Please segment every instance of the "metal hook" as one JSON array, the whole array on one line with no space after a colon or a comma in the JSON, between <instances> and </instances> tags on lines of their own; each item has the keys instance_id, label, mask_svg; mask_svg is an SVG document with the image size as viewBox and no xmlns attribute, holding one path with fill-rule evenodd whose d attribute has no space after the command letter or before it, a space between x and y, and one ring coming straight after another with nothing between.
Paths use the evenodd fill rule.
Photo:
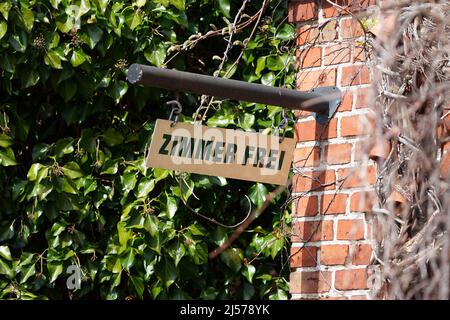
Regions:
<instances>
[{"instance_id":1,"label":"metal hook","mask_svg":"<svg viewBox=\"0 0 450 320\"><path fill-rule=\"evenodd\" d=\"M282 119L280 123L277 128L277 135L278 135L281 129L285 129L287 127L289 120L286 116L284 109L282 111ZM280 143L284 140L285 136L285 130L283 130L283 135L279 140Z\"/></svg>"},{"instance_id":2,"label":"metal hook","mask_svg":"<svg viewBox=\"0 0 450 320\"><path fill-rule=\"evenodd\" d=\"M172 105L172 109L169 118L169 120L172 120L172 117L174 117L173 121L171 125L173 127L178 121L179 115L182 111L182 107L181 103L177 100L172 100L165 103L168 105Z\"/></svg>"}]
</instances>

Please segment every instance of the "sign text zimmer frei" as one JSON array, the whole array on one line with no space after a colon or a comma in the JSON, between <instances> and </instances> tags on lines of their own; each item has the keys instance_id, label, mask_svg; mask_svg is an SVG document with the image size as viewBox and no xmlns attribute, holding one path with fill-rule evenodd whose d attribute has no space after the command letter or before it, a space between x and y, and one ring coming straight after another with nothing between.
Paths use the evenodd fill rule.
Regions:
<instances>
[{"instance_id":1,"label":"sign text zimmer frei","mask_svg":"<svg viewBox=\"0 0 450 320\"><path fill-rule=\"evenodd\" d=\"M171 127L171 121L158 119L155 126L146 162L146 166L201 174L282 185L286 185L291 164L293 150L295 146L295 139L285 138L280 142L279 137L252 132L208 127L197 124L178 123Z\"/></svg>"}]
</instances>

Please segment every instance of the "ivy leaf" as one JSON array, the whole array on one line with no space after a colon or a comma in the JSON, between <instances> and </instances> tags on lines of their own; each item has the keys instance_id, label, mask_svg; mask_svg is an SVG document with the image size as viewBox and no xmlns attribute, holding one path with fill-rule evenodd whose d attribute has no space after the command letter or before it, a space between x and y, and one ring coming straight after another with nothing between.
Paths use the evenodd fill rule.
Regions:
<instances>
[{"instance_id":1,"label":"ivy leaf","mask_svg":"<svg viewBox=\"0 0 450 320\"><path fill-rule=\"evenodd\" d=\"M135 260L135 257L134 250L131 248L125 252L121 259L122 268L128 271L133 265Z\"/></svg>"},{"instance_id":2,"label":"ivy leaf","mask_svg":"<svg viewBox=\"0 0 450 320\"><path fill-rule=\"evenodd\" d=\"M0 256L9 261L12 261L12 258L10 250L8 246L0 246Z\"/></svg>"},{"instance_id":3,"label":"ivy leaf","mask_svg":"<svg viewBox=\"0 0 450 320\"><path fill-rule=\"evenodd\" d=\"M178 208L178 206L176 198L172 196L170 196L166 194L166 214L170 220L171 219L174 217L174 216Z\"/></svg>"},{"instance_id":4,"label":"ivy leaf","mask_svg":"<svg viewBox=\"0 0 450 320\"><path fill-rule=\"evenodd\" d=\"M256 269L253 265L245 265L245 267L243 269L242 273L250 283L252 283L253 277L255 273Z\"/></svg>"},{"instance_id":5,"label":"ivy leaf","mask_svg":"<svg viewBox=\"0 0 450 320\"><path fill-rule=\"evenodd\" d=\"M107 93L109 96L115 100L116 104L118 104L121 99L126 93L128 90L128 85L125 81L119 80L120 81L116 81L108 88Z\"/></svg>"},{"instance_id":6,"label":"ivy leaf","mask_svg":"<svg viewBox=\"0 0 450 320\"><path fill-rule=\"evenodd\" d=\"M3 261L1 258L0 261L0 275L5 275L10 279L12 279L14 276L14 271L10 264L6 261Z\"/></svg>"},{"instance_id":7,"label":"ivy leaf","mask_svg":"<svg viewBox=\"0 0 450 320\"><path fill-rule=\"evenodd\" d=\"M55 147L55 155L58 157L62 157L67 154L71 154L74 150L73 143L73 139L69 137L68 138L64 138L57 141Z\"/></svg>"},{"instance_id":8,"label":"ivy leaf","mask_svg":"<svg viewBox=\"0 0 450 320\"><path fill-rule=\"evenodd\" d=\"M52 50L48 50L45 54L44 58L44 62L49 66L56 69L62 69L61 60L59 56L56 52Z\"/></svg>"},{"instance_id":9,"label":"ivy leaf","mask_svg":"<svg viewBox=\"0 0 450 320\"><path fill-rule=\"evenodd\" d=\"M271 249L270 252L272 259L276 259L275 258L282 248L283 248L284 244L284 238L282 237L278 239L275 238L275 239L271 245L270 248Z\"/></svg>"},{"instance_id":10,"label":"ivy leaf","mask_svg":"<svg viewBox=\"0 0 450 320\"><path fill-rule=\"evenodd\" d=\"M118 164L117 162L110 159L107 159L103 165L102 169L101 174L116 174L118 171Z\"/></svg>"},{"instance_id":11,"label":"ivy leaf","mask_svg":"<svg viewBox=\"0 0 450 320\"><path fill-rule=\"evenodd\" d=\"M57 9L59 4L59 2L60 4L62 0L50 0L50 2L53 7L53 8Z\"/></svg>"},{"instance_id":12,"label":"ivy leaf","mask_svg":"<svg viewBox=\"0 0 450 320\"><path fill-rule=\"evenodd\" d=\"M265 202L268 191L264 184L260 183L256 183L250 188L249 193L249 197L254 204L258 207L259 207Z\"/></svg>"},{"instance_id":13,"label":"ivy leaf","mask_svg":"<svg viewBox=\"0 0 450 320\"><path fill-rule=\"evenodd\" d=\"M145 0L137 0L135 3L136 6L140 8L141 7L145 6L145 5L147 1Z\"/></svg>"},{"instance_id":14,"label":"ivy leaf","mask_svg":"<svg viewBox=\"0 0 450 320\"><path fill-rule=\"evenodd\" d=\"M33 11L26 6L21 5L21 20L25 26L28 32L29 32L32 30L34 23L34 15Z\"/></svg>"},{"instance_id":15,"label":"ivy leaf","mask_svg":"<svg viewBox=\"0 0 450 320\"><path fill-rule=\"evenodd\" d=\"M260 56L257 60L257 65L255 71L256 74L259 78L262 70L263 71L265 69L266 65L266 61L267 57L265 56L261 57Z\"/></svg>"},{"instance_id":16,"label":"ivy leaf","mask_svg":"<svg viewBox=\"0 0 450 320\"><path fill-rule=\"evenodd\" d=\"M178 241L169 246L167 250L170 256L174 259L175 267L177 267L180 261L184 256L186 252L186 250L184 246L181 242Z\"/></svg>"},{"instance_id":17,"label":"ivy leaf","mask_svg":"<svg viewBox=\"0 0 450 320\"><path fill-rule=\"evenodd\" d=\"M8 25L7 27L7 22L5 21L1 21L0 24L0 39L2 39L6 33L7 31Z\"/></svg>"},{"instance_id":18,"label":"ivy leaf","mask_svg":"<svg viewBox=\"0 0 450 320\"><path fill-rule=\"evenodd\" d=\"M27 177L29 181L35 181L39 183L45 178L48 176L48 167L43 165L39 163L36 163L32 164L28 172Z\"/></svg>"},{"instance_id":19,"label":"ivy leaf","mask_svg":"<svg viewBox=\"0 0 450 320\"><path fill-rule=\"evenodd\" d=\"M252 128L255 122L255 117L253 114L245 113L245 114L240 116L240 125L244 130L248 130Z\"/></svg>"},{"instance_id":20,"label":"ivy leaf","mask_svg":"<svg viewBox=\"0 0 450 320\"><path fill-rule=\"evenodd\" d=\"M2 133L0 133L0 147L7 148L13 144L13 140L8 136Z\"/></svg>"},{"instance_id":21,"label":"ivy leaf","mask_svg":"<svg viewBox=\"0 0 450 320\"><path fill-rule=\"evenodd\" d=\"M50 150L50 145L49 145L45 143L38 143L33 147L32 156L33 161L41 160L42 159L47 155Z\"/></svg>"},{"instance_id":22,"label":"ivy leaf","mask_svg":"<svg viewBox=\"0 0 450 320\"><path fill-rule=\"evenodd\" d=\"M269 73L264 74L261 79L261 83L265 85L272 86L275 84L276 76L273 72L267 72Z\"/></svg>"},{"instance_id":23,"label":"ivy leaf","mask_svg":"<svg viewBox=\"0 0 450 320\"><path fill-rule=\"evenodd\" d=\"M281 289L277 289L276 293L272 294L269 296L269 300L288 300L288 296L287 296L286 292Z\"/></svg>"},{"instance_id":24,"label":"ivy leaf","mask_svg":"<svg viewBox=\"0 0 450 320\"><path fill-rule=\"evenodd\" d=\"M62 97L63 97L65 102L67 102L71 100L73 98L77 91L77 86L76 82L69 80L65 80L67 81L63 81L59 87L60 87L60 93Z\"/></svg>"},{"instance_id":25,"label":"ivy leaf","mask_svg":"<svg viewBox=\"0 0 450 320\"><path fill-rule=\"evenodd\" d=\"M134 290L139 298L143 299L143 296L145 285L143 278L139 276L130 276L130 281Z\"/></svg>"},{"instance_id":26,"label":"ivy leaf","mask_svg":"<svg viewBox=\"0 0 450 320\"><path fill-rule=\"evenodd\" d=\"M21 284L26 283L28 279L36 273L35 264L33 264L27 268L23 269L21 269L21 278L20 282Z\"/></svg>"},{"instance_id":27,"label":"ivy leaf","mask_svg":"<svg viewBox=\"0 0 450 320\"><path fill-rule=\"evenodd\" d=\"M142 10L131 11L131 9L126 16L125 19L126 24L128 25L131 30L133 30L142 24L143 19L143 15Z\"/></svg>"},{"instance_id":28,"label":"ivy leaf","mask_svg":"<svg viewBox=\"0 0 450 320\"><path fill-rule=\"evenodd\" d=\"M168 288L173 284L178 276L178 271L173 263L170 259L166 258L165 257L162 264L161 262L161 270L162 268L161 277L165 287Z\"/></svg>"},{"instance_id":29,"label":"ivy leaf","mask_svg":"<svg viewBox=\"0 0 450 320\"><path fill-rule=\"evenodd\" d=\"M237 248L231 248L226 250L220 254L220 258L232 271L237 272L241 269L242 265L243 255L242 250Z\"/></svg>"},{"instance_id":30,"label":"ivy leaf","mask_svg":"<svg viewBox=\"0 0 450 320\"><path fill-rule=\"evenodd\" d=\"M22 87L24 88L28 88L37 84L40 79L39 73L35 70L28 70L24 76L22 78L21 76Z\"/></svg>"},{"instance_id":31,"label":"ivy leaf","mask_svg":"<svg viewBox=\"0 0 450 320\"><path fill-rule=\"evenodd\" d=\"M94 25L90 25L87 27L88 35L89 36L86 42L89 46L91 50L94 49L94 48L101 39L103 35L103 31L98 26Z\"/></svg>"},{"instance_id":32,"label":"ivy leaf","mask_svg":"<svg viewBox=\"0 0 450 320\"><path fill-rule=\"evenodd\" d=\"M112 147L118 145L122 143L124 139L122 135L117 130L110 128L103 133L103 138L108 145L108 146Z\"/></svg>"},{"instance_id":33,"label":"ivy leaf","mask_svg":"<svg viewBox=\"0 0 450 320\"><path fill-rule=\"evenodd\" d=\"M132 232L126 229L125 226L124 222L120 221L117 224L117 228L119 240L119 242L121 246L126 247L126 245L129 239L131 238Z\"/></svg>"},{"instance_id":34,"label":"ivy leaf","mask_svg":"<svg viewBox=\"0 0 450 320\"><path fill-rule=\"evenodd\" d=\"M13 150L10 148L8 148L4 150L0 150L0 165L5 167L9 166L13 166L17 165L17 164Z\"/></svg>"},{"instance_id":35,"label":"ivy leaf","mask_svg":"<svg viewBox=\"0 0 450 320\"><path fill-rule=\"evenodd\" d=\"M70 59L70 61L73 67L77 67L82 64L87 60L88 60L88 56L84 52L82 49L78 48L78 49L73 50L72 55Z\"/></svg>"},{"instance_id":36,"label":"ivy leaf","mask_svg":"<svg viewBox=\"0 0 450 320\"><path fill-rule=\"evenodd\" d=\"M71 179L76 179L81 177L84 175L79 166L76 162L71 161L61 168L65 176L69 177Z\"/></svg>"},{"instance_id":37,"label":"ivy leaf","mask_svg":"<svg viewBox=\"0 0 450 320\"><path fill-rule=\"evenodd\" d=\"M167 47L164 43L160 43L157 45L151 45L153 46L147 48L144 52L144 57L153 65L157 67L159 67L163 66L167 53Z\"/></svg>"},{"instance_id":38,"label":"ivy leaf","mask_svg":"<svg viewBox=\"0 0 450 320\"><path fill-rule=\"evenodd\" d=\"M204 243L197 243L199 244L195 244L189 245L188 249L190 257L192 258L195 264L200 265L205 264L208 260L208 249L206 244Z\"/></svg>"},{"instance_id":39,"label":"ivy leaf","mask_svg":"<svg viewBox=\"0 0 450 320\"><path fill-rule=\"evenodd\" d=\"M279 71L284 69L285 65L285 62L279 55L273 56L274 55L267 57L267 68L273 71Z\"/></svg>"},{"instance_id":40,"label":"ivy leaf","mask_svg":"<svg viewBox=\"0 0 450 320\"><path fill-rule=\"evenodd\" d=\"M217 0L219 5L219 7L222 13L228 18L230 18L230 1L228 0Z\"/></svg>"},{"instance_id":41,"label":"ivy leaf","mask_svg":"<svg viewBox=\"0 0 450 320\"><path fill-rule=\"evenodd\" d=\"M284 24L278 31L275 36L278 39L283 41L287 41L295 39L296 35L295 27L293 25L289 24Z\"/></svg>"},{"instance_id":42,"label":"ivy leaf","mask_svg":"<svg viewBox=\"0 0 450 320\"><path fill-rule=\"evenodd\" d=\"M121 176L122 186L123 186L125 191L129 191L133 190L135 186L137 181L136 174L133 172L128 172Z\"/></svg>"},{"instance_id":43,"label":"ivy leaf","mask_svg":"<svg viewBox=\"0 0 450 320\"><path fill-rule=\"evenodd\" d=\"M12 7L12 3L11 5L10 1L8 1L0 3L0 11L6 20L8 20L9 12Z\"/></svg>"},{"instance_id":44,"label":"ivy leaf","mask_svg":"<svg viewBox=\"0 0 450 320\"><path fill-rule=\"evenodd\" d=\"M96 3L100 9L102 13L105 13L105 11L110 1L111 0L97 0ZM60 1L62 0L57 0Z\"/></svg>"},{"instance_id":45,"label":"ivy leaf","mask_svg":"<svg viewBox=\"0 0 450 320\"><path fill-rule=\"evenodd\" d=\"M137 198L141 198L147 196L154 188L155 187L155 183L154 179L144 178L143 178L140 183L139 182L138 189Z\"/></svg>"},{"instance_id":46,"label":"ivy leaf","mask_svg":"<svg viewBox=\"0 0 450 320\"><path fill-rule=\"evenodd\" d=\"M61 262L50 262L48 263L47 264L47 268L49 272L50 278L50 283L53 283L59 276L63 271L63 266Z\"/></svg>"},{"instance_id":47,"label":"ivy leaf","mask_svg":"<svg viewBox=\"0 0 450 320\"><path fill-rule=\"evenodd\" d=\"M97 182L96 180L88 179L83 179L84 181L84 185L83 183L84 189L84 196L85 196L91 192L95 191L97 188Z\"/></svg>"},{"instance_id":48,"label":"ivy leaf","mask_svg":"<svg viewBox=\"0 0 450 320\"><path fill-rule=\"evenodd\" d=\"M185 0L169 0L170 4L171 4L179 10L184 11L185 9Z\"/></svg>"},{"instance_id":49,"label":"ivy leaf","mask_svg":"<svg viewBox=\"0 0 450 320\"><path fill-rule=\"evenodd\" d=\"M207 124L208 126L217 127L226 127L232 124L234 124L234 115L232 114L228 115L215 115L212 117L208 119Z\"/></svg>"},{"instance_id":50,"label":"ivy leaf","mask_svg":"<svg viewBox=\"0 0 450 320\"><path fill-rule=\"evenodd\" d=\"M22 31L11 35L9 39L9 42L14 49L15 50L19 52L24 53L28 45L27 36L25 32Z\"/></svg>"}]
</instances>

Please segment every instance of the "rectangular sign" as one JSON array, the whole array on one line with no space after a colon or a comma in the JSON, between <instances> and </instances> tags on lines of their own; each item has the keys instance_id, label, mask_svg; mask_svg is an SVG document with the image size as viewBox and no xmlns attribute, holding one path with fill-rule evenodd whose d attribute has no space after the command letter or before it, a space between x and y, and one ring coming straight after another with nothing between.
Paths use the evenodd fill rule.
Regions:
<instances>
[{"instance_id":1,"label":"rectangular sign","mask_svg":"<svg viewBox=\"0 0 450 320\"><path fill-rule=\"evenodd\" d=\"M199 124L178 123L171 127L173 121L158 119L155 126L146 161L146 166L200 174L281 185L286 185L296 141L290 138L284 138L281 142L278 136L267 135L259 133L203 126Z\"/></svg>"}]
</instances>

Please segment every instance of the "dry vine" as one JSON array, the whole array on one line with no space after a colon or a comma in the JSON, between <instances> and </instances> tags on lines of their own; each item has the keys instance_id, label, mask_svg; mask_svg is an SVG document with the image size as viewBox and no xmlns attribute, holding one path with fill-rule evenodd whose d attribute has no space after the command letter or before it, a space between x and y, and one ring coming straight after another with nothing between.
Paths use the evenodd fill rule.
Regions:
<instances>
[{"instance_id":1,"label":"dry vine","mask_svg":"<svg viewBox=\"0 0 450 320\"><path fill-rule=\"evenodd\" d=\"M377 202L373 207L373 227L375 239L375 263L372 276L372 294L374 298L395 299L450 299L450 200L449 177L441 163L444 146L449 140L449 55L450 50L449 1L421 1L384 2L380 9L380 27L377 38L373 42L375 57L373 61L375 78L371 103L375 116L375 139L366 151L369 156L378 161L378 178L376 186Z\"/></svg>"}]
</instances>

